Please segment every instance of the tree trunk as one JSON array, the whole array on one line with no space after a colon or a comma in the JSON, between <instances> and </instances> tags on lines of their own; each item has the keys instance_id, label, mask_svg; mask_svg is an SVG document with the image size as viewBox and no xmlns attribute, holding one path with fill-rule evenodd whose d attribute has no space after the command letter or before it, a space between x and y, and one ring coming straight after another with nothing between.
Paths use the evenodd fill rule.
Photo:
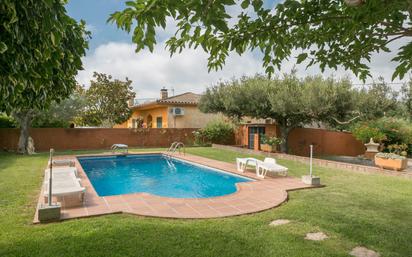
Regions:
<instances>
[{"instance_id":1,"label":"tree trunk","mask_svg":"<svg viewBox=\"0 0 412 257\"><path fill-rule=\"evenodd\" d=\"M283 153L288 153L288 135L291 129L292 128L286 127L288 126L279 125L280 130L280 134L282 141L282 143L280 145L280 151Z\"/></svg>"},{"instance_id":2,"label":"tree trunk","mask_svg":"<svg viewBox=\"0 0 412 257\"><path fill-rule=\"evenodd\" d=\"M33 152L29 149L32 149L32 146L29 146L29 129L32 121L33 115L33 111L31 110L21 110L23 111L16 112L15 111L14 116L18 122L20 127L20 135L18 145L18 150L17 148L18 153L25 154L30 154Z\"/></svg>"}]
</instances>

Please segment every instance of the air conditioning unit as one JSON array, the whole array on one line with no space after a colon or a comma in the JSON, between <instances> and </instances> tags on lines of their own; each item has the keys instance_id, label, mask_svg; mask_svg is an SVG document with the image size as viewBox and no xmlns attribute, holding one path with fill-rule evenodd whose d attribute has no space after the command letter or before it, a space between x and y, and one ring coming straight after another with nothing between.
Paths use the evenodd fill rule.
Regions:
<instances>
[{"instance_id":1,"label":"air conditioning unit","mask_svg":"<svg viewBox=\"0 0 412 257\"><path fill-rule=\"evenodd\" d=\"M173 116L183 116L184 114L184 108L178 107L172 107L170 111Z\"/></svg>"}]
</instances>

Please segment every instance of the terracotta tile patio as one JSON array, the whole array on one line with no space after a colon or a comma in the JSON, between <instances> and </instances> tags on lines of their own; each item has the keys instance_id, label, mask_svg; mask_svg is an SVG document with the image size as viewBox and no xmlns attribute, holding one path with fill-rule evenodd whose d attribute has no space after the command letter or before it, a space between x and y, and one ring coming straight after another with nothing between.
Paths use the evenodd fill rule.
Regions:
<instances>
[{"instance_id":1,"label":"terracotta tile patio","mask_svg":"<svg viewBox=\"0 0 412 257\"><path fill-rule=\"evenodd\" d=\"M72 159L75 161L82 184L86 189L85 200L83 206L72 208L62 208L61 220L101 215L115 213L128 213L145 216L171 218L215 218L254 213L269 209L278 206L287 200L288 196L287 191L300 189L311 188L311 186L304 184L298 178L286 177L267 177L264 179L258 179L252 170L244 173L237 172L235 163L228 163L197 156L187 154L183 155L176 154L174 158L178 158L251 178L256 181L246 182L236 184L237 190L235 193L224 196L209 198L190 199L184 198L173 198L163 197L146 193L139 193L111 196L99 197L77 159L76 156L63 156L58 158ZM34 223L38 223L37 214L37 209L34 219ZM43 188L40 195L39 202L43 200Z\"/></svg>"}]
</instances>

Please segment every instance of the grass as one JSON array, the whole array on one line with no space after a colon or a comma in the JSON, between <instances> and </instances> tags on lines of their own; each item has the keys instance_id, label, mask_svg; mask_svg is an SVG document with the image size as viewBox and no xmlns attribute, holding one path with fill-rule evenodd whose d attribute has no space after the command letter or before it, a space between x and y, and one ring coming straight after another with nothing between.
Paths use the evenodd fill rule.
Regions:
<instances>
[{"instance_id":1,"label":"grass","mask_svg":"<svg viewBox=\"0 0 412 257\"><path fill-rule=\"evenodd\" d=\"M380 252L381 256L400 257L412 256L412 180L380 175L369 175L318 167L314 169L327 186L319 189L290 192L290 200L280 207L256 214L227 218L204 220L179 220L148 218L131 215L120 214L41 225L32 225L36 199L41 185L43 169L47 161L47 153L30 156L18 156L11 154L0 154L0 256L71 256L183 256L187 257L194 256L264 256L295 257L348 256L348 252L355 246L361 245ZM189 153L223 161L233 162L235 157L243 155L234 152L209 148L187 148ZM281 164L288 166L292 176L300 176L307 172L307 166L295 162L279 160ZM331 238L321 242L306 241L303 236L309 232L323 231ZM278 218L291 219L292 223L275 228L267 225L273 220Z\"/></svg>"}]
</instances>

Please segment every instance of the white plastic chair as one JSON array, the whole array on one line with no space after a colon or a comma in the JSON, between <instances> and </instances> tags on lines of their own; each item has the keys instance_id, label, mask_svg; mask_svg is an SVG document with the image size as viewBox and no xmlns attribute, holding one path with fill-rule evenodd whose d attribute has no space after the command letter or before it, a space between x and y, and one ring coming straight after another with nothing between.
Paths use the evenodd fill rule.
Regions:
<instances>
[{"instance_id":1,"label":"white plastic chair","mask_svg":"<svg viewBox=\"0 0 412 257\"><path fill-rule=\"evenodd\" d=\"M250 167L251 166L256 167L259 160L254 158L236 158L237 170L240 172L244 172L249 164Z\"/></svg>"},{"instance_id":2,"label":"white plastic chair","mask_svg":"<svg viewBox=\"0 0 412 257\"><path fill-rule=\"evenodd\" d=\"M271 173L281 174L285 176L287 176L287 174L288 168L281 165L277 164L275 159L267 157L268 158L265 158L263 162L259 161L257 164L256 171L256 175L261 178L263 178L266 176L267 172L273 172Z\"/></svg>"}]
</instances>

